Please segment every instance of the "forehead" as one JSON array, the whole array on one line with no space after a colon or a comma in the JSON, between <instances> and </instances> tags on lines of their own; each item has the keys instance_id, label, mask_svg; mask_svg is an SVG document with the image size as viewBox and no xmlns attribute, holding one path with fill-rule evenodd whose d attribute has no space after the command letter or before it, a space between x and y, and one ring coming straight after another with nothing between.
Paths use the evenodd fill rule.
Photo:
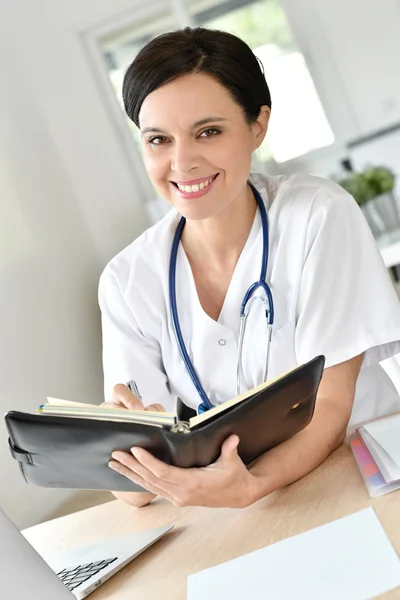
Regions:
<instances>
[{"instance_id":1,"label":"forehead","mask_svg":"<svg viewBox=\"0 0 400 600\"><path fill-rule=\"evenodd\" d=\"M169 83L164 85L148 95L143 102L139 115L140 128L151 127L163 127L178 125L187 126L208 116L213 115L226 118L243 118L241 107L236 103L227 89L213 77L204 73L197 73L183 76Z\"/></svg>"}]
</instances>

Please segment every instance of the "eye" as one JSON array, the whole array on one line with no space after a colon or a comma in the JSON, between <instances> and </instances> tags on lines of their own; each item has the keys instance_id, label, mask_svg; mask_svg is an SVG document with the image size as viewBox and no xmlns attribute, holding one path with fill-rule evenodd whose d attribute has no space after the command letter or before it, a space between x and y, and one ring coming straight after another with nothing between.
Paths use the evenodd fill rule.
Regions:
<instances>
[{"instance_id":1,"label":"eye","mask_svg":"<svg viewBox=\"0 0 400 600\"><path fill-rule=\"evenodd\" d=\"M147 143L152 146L156 146L161 145L167 142L167 139L163 136L153 136L149 138L148 137Z\"/></svg>"},{"instance_id":2,"label":"eye","mask_svg":"<svg viewBox=\"0 0 400 600\"><path fill-rule=\"evenodd\" d=\"M206 129L201 132L199 137L211 137L217 135L221 133L221 131L219 128L211 127Z\"/></svg>"}]
</instances>

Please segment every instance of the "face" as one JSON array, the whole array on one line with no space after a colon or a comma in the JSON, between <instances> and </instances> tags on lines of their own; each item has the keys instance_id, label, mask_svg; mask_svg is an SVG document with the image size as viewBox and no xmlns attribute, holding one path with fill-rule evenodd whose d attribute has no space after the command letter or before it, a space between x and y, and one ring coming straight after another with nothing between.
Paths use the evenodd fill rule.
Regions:
<instances>
[{"instance_id":1,"label":"face","mask_svg":"<svg viewBox=\"0 0 400 600\"><path fill-rule=\"evenodd\" d=\"M262 107L258 121L250 125L245 121L243 110L232 98L228 90L212 77L203 73L185 76L165 85L148 95L142 105L139 116L140 127L144 148L144 156L147 172L157 191L187 219L202 220L220 214L228 209L230 205L248 194L246 182L249 176L252 152L260 145L265 135L269 117L269 107Z\"/></svg>"}]
</instances>

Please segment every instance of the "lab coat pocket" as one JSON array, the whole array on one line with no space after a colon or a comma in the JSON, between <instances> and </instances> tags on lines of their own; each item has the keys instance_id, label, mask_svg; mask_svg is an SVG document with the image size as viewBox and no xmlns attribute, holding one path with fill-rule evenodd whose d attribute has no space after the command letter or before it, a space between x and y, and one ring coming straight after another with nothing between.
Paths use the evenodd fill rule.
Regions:
<instances>
[{"instance_id":1,"label":"lab coat pocket","mask_svg":"<svg viewBox=\"0 0 400 600\"><path fill-rule=\"evenodd\" d=\"M297 362L295 352L295 321L291 320L281 327L279 328L273 328L270 353L268 379L278 376L296 366L297 366Z\"/></svg>"},{"instance_id":2,"label":"lab coat pocket","mask_svg":"<svg viewBox=\"0 0 400 600\"><path fill-rule=\"evenodd\" d=\"M253 387L259 385L263 379L264 370L267 353L267 344L268 336L265 309L261 302L254 304L248 318L243 343L243 348L242 361L245 383L247 388ZM288 370L292 365L285 369L280 367L290 361L293 355L294 327L290 322L286 323L279 327L275 320L272 330L272 335L269 353L268 369L267 378L269 379L281 374L284 370Z\"/></svg>"}]
</instances>

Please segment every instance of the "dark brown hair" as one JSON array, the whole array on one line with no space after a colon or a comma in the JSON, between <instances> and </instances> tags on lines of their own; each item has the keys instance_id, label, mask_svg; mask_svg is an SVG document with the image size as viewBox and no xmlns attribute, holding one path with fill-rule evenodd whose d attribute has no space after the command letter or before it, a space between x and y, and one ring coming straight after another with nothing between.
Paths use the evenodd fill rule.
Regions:
<instances>
[{"instance_id":1,"label":"dark brown hair","mask_svg":"<svg viewBox=\"0 0 400 600\"><path fill-rule=\"evenodd\" d=\"M187 27L187 28L158 36L143 47L126 71L124 78L122 92L125 109L129 118L139 127L139 113L144 100L152 92L164 85L184 75L196 73L207 73L219 81L230 93L236 103L242 107L246 121L250 124L257 119L261 106L266 105L271 108L271 100L269 88L265 79L261 64L248 45L241 39L229 33L221 31Z\"/></svg>"}]
</instances>

